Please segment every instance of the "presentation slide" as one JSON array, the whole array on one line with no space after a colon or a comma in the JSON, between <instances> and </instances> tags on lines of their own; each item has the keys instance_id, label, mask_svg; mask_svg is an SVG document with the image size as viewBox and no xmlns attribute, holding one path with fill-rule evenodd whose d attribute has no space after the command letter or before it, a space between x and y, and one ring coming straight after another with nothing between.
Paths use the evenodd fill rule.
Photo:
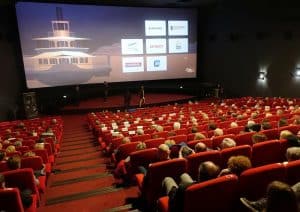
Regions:
<instances>
[{"instance_id":1,"label":"presentation slide","mask_svg":"<svg viewBox=\"0 0 300 212\"><path fill-rule=\"evenodd\" d=\"M26 83L28 88L36 88L83 84L96 84L108 82L140 81L170 79L195 78L197 74L197 10L189 8L166 8L126 7L95 5L30 2L16 2L16 10Z\"/></svg>"}]
</instances>

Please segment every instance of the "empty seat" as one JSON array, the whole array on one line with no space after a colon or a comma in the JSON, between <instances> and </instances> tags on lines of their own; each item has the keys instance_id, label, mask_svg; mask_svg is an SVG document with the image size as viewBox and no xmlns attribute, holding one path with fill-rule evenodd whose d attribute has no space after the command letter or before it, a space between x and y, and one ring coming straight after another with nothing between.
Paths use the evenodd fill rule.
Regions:
<instances>
[{"instance_id":1,"label":"empty seat","mask_svg":"<svg viewBox=\"0 0 300 212\"><path fill-rule=\"evenodd\" d=\"M280 142L277 140L272 140L270 141L266 141L259 143L254 144L252 148L252 160L251 158L252 166L255 167L264 165L278 162L282 162L282 152Z\"/></svg>"},{"instance_id":2,"label":"empty seat","mask_svg":"<svg viewBox=\"0 0 300 212\"><path fill-rule=\"evenodd\" d=\"M165 139L163 138L156 138L152 139L149 139L145 141L146 147L149 148L157 148L159 145L164 143Z\"/></svg>"},{"instance_id":3,"label":"empty seat","mask_svg":"<svg viewBox=\"0 0 300 212\"><path fill-rule=\"evenodd\" d=\"M266 192L267 187L269 183L275 180L281 181L285 182L285 169L283 165L279 163L274 163L276 164L269 164L267 165L254 168L251 168L245 171L240 175L239 180L240 197L245 197L250 200L256 200L264 196Z\"/></svg>"},{"instance_id":4,"label":"empty seat","mask_svg":"<svg viewBox=\"0 0 300 212\"><path fill-rule=\"evenodd\" d=\"M149 134L145 134L143 135L137 135L133 136L130 138L131 142L146 141L144 140L151 139L151 136Z\"/></svg>"},{"instance_id":5,"label":"empty seat","mask_svg":"<svg viewBox=\"0 0 300 212\"><path fill-rule=\"evenodd\" d=\"M263 130L259 132L262 133L266 135L268 139L268 140L277 139L279 138L279 132L277 128L273 129Z\"/></svg>"},{"instance_id":6,"label":"empty seat","mask_svg":"<svg viewBox=\"0 0 300 212\"><path fill-rule=\"evenodd\" d=\"M168 136L168 131L163 131L161 132L155 132L151 134L152 138L167 138Z\"/></svg>"},{"instance_id":7,"label":"empty seat","mask_svg":"<svg viewBox=\"0 0 300 212\"><path fill-rule=\"evenodd\" d=\"M166 139L170 139L173 140L177 143L176 144L183 142L187 142L187 135L174 135L176 136L171 136Z\"/></svg>"},{"instance_id":8,"label":"empty seat","mask_svg":"<svg viewBox=\"0 0 300 212\"><path fill-rule=\"evenodd\" d=\"M226 134L238 134L242 131L244 130L244 126L240 126L236 127L230 128L224 130Z\"/></svg>"},{"instance_id":9,"label":"empty seat","mask_svg":"<svg viewBox=\"0 0 300 212\"><path fill-rule=\"evenodd\" d=\"M237 146L242 145L251 145L251 146L253 145L252 138L252 136L257 132L247 132L249 133L245 133L237 135L236 135L235 139L236 143Z\"/></svg>"}]
</instances>

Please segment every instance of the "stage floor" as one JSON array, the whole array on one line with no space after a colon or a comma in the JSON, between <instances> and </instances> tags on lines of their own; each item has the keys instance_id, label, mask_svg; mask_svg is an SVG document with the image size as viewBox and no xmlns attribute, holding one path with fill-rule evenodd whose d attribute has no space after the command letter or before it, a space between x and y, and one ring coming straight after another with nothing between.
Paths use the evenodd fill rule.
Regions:
<instances>
[{"instance_id":1,"label":"stage floor","mask_svg":"<svg viewBox=\"0 0 300 212\"><path fill-rule=\"evenodd\" d=\"M69 105L65 106L60 110L63 112L77 112L82 111L86 112L103 110L108 109L124 109L124 96L118 95L114 96L109 96L106 103L103 98L96 98L85 100L80 101L78 105ZM161 94L153 93L149 93L145 95L146 102L144 106L146 107L149 106L161 105L170 103L181 102L182 102L197 98L194 96L183 94L167 94L169 93ZM139 102L139 98L136 94L131 96L130 108L134 108L138 107Z\"/></svg>"}]
</instances>

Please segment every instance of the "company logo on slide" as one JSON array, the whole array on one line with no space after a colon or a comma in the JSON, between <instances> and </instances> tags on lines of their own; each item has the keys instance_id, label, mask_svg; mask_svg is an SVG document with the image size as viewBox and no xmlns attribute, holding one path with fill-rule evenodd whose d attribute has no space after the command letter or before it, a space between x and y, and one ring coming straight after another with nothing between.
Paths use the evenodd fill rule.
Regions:
<instances>
[{"instance_id":1,"label":"company logo on slide","mask_svg":"<svg viewBox=\"0 0 300 212\"><path fill-rule=\"evenodd\" d=\"M122 39L121 42L121 50L123 55L130 55L139 54L143 54L143 39Z\"/></svg>"},{"instance_id":2,"label":"company logo on slide","mask_svg":"<svg viewBox=\"0 0 300 212\"><path fill-rule=\"evenodd\" d=\"M153 63L154 67L159 67L160 65L160 60L158 58L156 61L155 59Z\"/></svg>"},{"instance_id":3,"label":"company logo on slide","mask_svg":"<svg viewBox=\"0 0 300 212\"><path fill-rule=\"evenodd\" d=\"M188 21L168 21L168 32L169 36L187 36L188 34Z\"/></svg>"},{"instance_id":4,"label":"company logo on slide","mask_svg":"<svg viewBox=\"0 0 300 212\"><path fill-rule=\"evenodd\" d=\"M165 56L150 56L152 57L147 57L147 71L166 71L167 69L167 57Z\"/></svg>"},{"instance_id":5,"label":"company logo on slide","mask_svg":"<svg viewBox=\"0 0 300 212\"><path fill-rule=\"evenodd\" d=\"M148 36L165 36L166 34L166 21L162 20L145 20L145 35Z\"/></svg>"},{"instance_id":6,"label":"company logo on slide","mask_svg":"<svg viewBox=\"0 0 300 212\"><path fill-rule=\"evenodd\" d=\"M146 53L149 54L162 54L166 53L166 39L146 39Z\"/></svg>"},{"instance_id":7,"label":"company logo on slide","mask_svg":"<svg viewBox=\"0 0 300 212\"><path fill-rule=\"evenodd\" d=\"M122 67L123 73L138 72L143 72L144 70L144 58L142 57L123 57L122 60Z\"/></svg>"},{"instance_id":8,"label":"company logo on slide","mask_svg":"<svg viewBox=\"0 0 300 212\"><path fill-rule=\"evenodd\" d=\"M169 53L187 53L188 51L188 39L186 38L171 38L173 39L169 39Z\"/></svg>"}]
</instances>

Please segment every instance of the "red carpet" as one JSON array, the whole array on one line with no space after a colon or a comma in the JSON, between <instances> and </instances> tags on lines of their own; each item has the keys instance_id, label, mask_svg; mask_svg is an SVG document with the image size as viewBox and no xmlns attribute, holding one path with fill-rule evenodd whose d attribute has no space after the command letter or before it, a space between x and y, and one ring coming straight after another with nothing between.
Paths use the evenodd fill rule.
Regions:
<instances>
[{"instance_id":1,"label":"red carpet","mask_svg":"<svg viewBox=\"0 0 300 212\"><path fill-rule=\"evenodd\" d=\"M138 191L137 187L123 188L117 188L113 185L114 181L113 177L106 169L106 165L108 158L105 158L101 153L92 132L87 129L84 115L71 115L69 116L63 116L64 122L64 131L61 149L56 158L54 168L56 172L51 174L48 181L46 192L42 197L41 205L38 209L39 212L57 211L84 212L90 212L111 210L116 211L127 211L132 205L127 205L125 199L129 197L138 197Z\"/></svg>"}]
</instances>

